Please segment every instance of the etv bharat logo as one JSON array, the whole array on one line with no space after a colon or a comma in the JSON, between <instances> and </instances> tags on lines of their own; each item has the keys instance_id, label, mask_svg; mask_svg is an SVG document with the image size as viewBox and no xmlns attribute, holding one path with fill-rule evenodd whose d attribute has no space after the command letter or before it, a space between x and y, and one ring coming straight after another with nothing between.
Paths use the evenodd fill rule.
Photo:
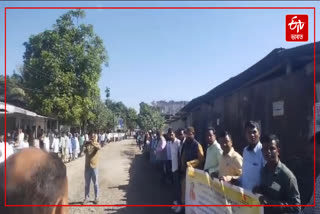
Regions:
<instances>
[{"instance_id":1,"label":"etv bharat logo","mask_svg":"<svg viewBox=\"0 0 320 214\"><path fill-rule=\"evenodd\" d=\"M308 40L308 15L286 15L286 41L291 42L307 42Z\"/></svg>"}]
</instances>

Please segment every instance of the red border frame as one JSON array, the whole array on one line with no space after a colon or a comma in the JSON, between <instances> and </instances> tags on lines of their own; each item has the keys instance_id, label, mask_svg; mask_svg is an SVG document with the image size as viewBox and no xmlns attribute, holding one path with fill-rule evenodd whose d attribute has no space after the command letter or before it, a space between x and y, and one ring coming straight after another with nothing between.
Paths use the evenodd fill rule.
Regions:
<instances>
[{"instance_id":1,"label":"red border frame","mask_svg":"<svg viewBox=\"0 0 320 214\"><path fill-rule=\"evenodd\" d=\"M5 134L6 132L6 46L6 27L7 9L313 9L314 13L314 113L315 111L315 95L316 91L315 86L316 53L315 48L316 48L315 44L316 30L316 15L315 17L316 12L315 7L5 7L5 118ZM139 207L143 206L148 207L162 207L183 206L181 207L191 206L195 207L200 206L233 206L240 207L238 206L251 207L265 207L263 206L275 207L279 206L282 207L286 206L293 207L291 206L308 207L315 207L315 187L316 189L315 183L316 177L315 172L316 168L315 159L316 158L315 153L315 137L314 140L314 205L10 205L6 204L6 159L5 162L5 207L39 207L50 206L54 207L58 206L75 207L109 207ZM314 115L314 136L315 134L315 113ZM5 160L6 158L6 143L5 145ZM6 134L5 136L5 142L6 140Z\"/></svg>"}]
</instances>

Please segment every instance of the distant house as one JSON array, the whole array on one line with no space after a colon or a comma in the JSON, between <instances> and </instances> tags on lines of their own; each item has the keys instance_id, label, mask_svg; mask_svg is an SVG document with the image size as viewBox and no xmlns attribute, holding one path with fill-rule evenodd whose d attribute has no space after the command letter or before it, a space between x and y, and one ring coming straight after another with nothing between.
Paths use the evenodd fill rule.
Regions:
<instances>
[{"instance_id":1,"label":"distant house","mask_svg":"<svg viewBox=\"0 0 320 214\"><path fill-rule=\"evenodd\" d=\"M45 131L53 130L58 129L58 121L53 118L43 116L31 111L12 105L7 103L5 108L5 102L0 102L0 135L4 135L5 130L4 129L6 124L6 132L10 133L20 128L24 130L30 129L33 133L35 138L37 136L39 127ZM5 124L5 112L6 114L6 122Z\"/></svg>"},{"instance_id":2,"label":"distant house","mask_svg":"<svg viewBox=\"0 0 320 214\"><path fill-rule=\"evenodd\" d=\"M170 100L172 101L154 101L150 104L153 106L159 109L163 117L164 115L164 117L166 121L171 120L169 119L178 112L186 105L187 105L188 101L174 101Z\"/></svg>"},{"instance_id":3,"label":"distant house","mask_svg":"<svg viewBox=\"0 0 320 214\"><path fill-rule=\"evenodd\" d=\"M269 54L258 62L240 74L224 82L205 94L192 100L173 117L168 122L168 126L175 129L180 128L184 128L191 125L195 127L196 133L196 137L200 142L204 142L205 130L208 126L213 126L218 130L227 129L232 133L235 149L241 153L246 144L244 133L244 124L246 120L254 120L260 123L262 130L262 134L270 133L274 133L278 135L282 144L281 157L284 162L300 177L298 179L301 185L312 183L313 173L313 164L309 165L305 163L308 158L303 149L313 132L314 84L316 84L316 91L315 102L320 104L320 59L320 42L310 44L288 49L278 48L274 50ZM303 200L305 200L310 192L306 185L302 193ZM316 73L314 76L314 67L316 61ZM301 177L303 176L310 176L309 180ZM318 60L314 60L314 51ZM318 126L315 129L320 130ZM301 170L305 170L303 174Z\"/></svg>"}]
</instances>

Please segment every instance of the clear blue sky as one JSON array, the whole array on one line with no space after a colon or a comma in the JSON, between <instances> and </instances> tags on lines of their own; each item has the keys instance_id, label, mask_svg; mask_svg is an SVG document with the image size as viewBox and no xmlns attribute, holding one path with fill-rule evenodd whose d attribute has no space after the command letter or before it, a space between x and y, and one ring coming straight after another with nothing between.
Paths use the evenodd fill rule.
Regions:
<instances>
[{"instance_id":1,"label":"clear blue sky","mask_svg":"<svg viewBox=\"0 0 320 214\"><path fill-rule=\"evenodd\" d=\"M313 10L298 10L294 9L286 10L102 10L86 10L85 23L93 24L95 32L102 38L110 58L109 67L104 68L99 83L101 90L101 99L105 96L104 90L106 86L111 87L111 99L121 101L125 104L138 110L140 101L149 102L155 100L185 100L189 101L207 92L216 86L243 71L258 61L274 49L279 47L288 48L301 45L306 43L289 43L285 41L285 14L309 14L309 43L313 41ZM7 74L11 74L14 69L23 63L22 57L24 52L23 42L27 41L30 35L39 33L46 29L50 29L55 20L67 10L7 10ZM122 6L220 6L224 7L239 6L319 6L318 2L2 2L0 6L0 28L4 30L4 7L25 6ZM1 53L4 53L4 36L3 32L0 36L0 45ZM316 23L320 23L320 15L317 11ZM0 57L0 62L3 66L5 57ZM4 75L4 67L0 66L0 73ZM316 40L319 41L319 29L316 33Z\"/></svg>"}]
</instances>

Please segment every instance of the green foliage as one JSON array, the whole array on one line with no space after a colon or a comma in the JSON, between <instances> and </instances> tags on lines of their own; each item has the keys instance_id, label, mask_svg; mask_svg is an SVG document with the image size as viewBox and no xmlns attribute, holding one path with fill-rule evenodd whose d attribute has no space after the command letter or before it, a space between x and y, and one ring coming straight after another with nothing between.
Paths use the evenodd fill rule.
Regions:
<instances>
[{"instance_id":1,"label":"green foliage","mask_svg":"<svg viewBox=\"0 0 320 214\"><path fill-rule=\"evenodd\" d=\"M15 73L11 76L6 76L6 102L10 104L18 106L24 108L26 108L27 104L27 99L26 95L25 90L23 87L23 78L14 72ZM0 75L0 101L4 102L5 100L5 79L3 75Z\"/></svg>"},{"instance_id":2,"label":"green foliage","mask_svg":"<svg viewBox=\"0 0 320 214\"><path fill-rule=\"evenodd\" d=\"M102 131L113 130L114 125L115 127L115 122L113 118L113 114L110 109L108 109L100 99L97 99L94 106L93 112L95 116L93 120L89 121L89 126L88 128L92 130L97 130Z\"/></svg>"},{"instance_id":3,"label":"green foliage","mask_svg":"<svg viewBox=\"0 0 320 214\"><path fill-rule=\"evenodd\" d=\"M125 127L123 128L133 130L135 127L137 118L137 114L135 110L131 108L127 108L122 102L115 102L109 99L108 98L105 102L105 104L110 111L111 111L114 116L116 121L119 119L117 118L122 118L124 121Z\"/></svg>"},{"instance_id":4,"label":"green foliage","mask_svg":"<svg viewBox=\"0 0 320 214\"><path fill-rule=\"evenodd\" d=\"M135 109L126 107L122 102L115 102L110 99L110 88L108 87L107 86L105 91L106 95L105 106L111 111L114 116L114 120L115 120L114 126L117 125L117 120L118 118L122 118L124 121L124 125L125 125L124 129L134 130L136 128L137 124L137 120L138 118L137 113Z\"/></svg>"},{"instance_id":5,"label":"green foliage","mask_svg":"<svg viewBox=\"0 0 320 214\"><path fill-rule=\"evenodd\" d=\"M100 96L99 91L98 83L101 73L101 66L104 62L107 66L108 61L108 57L101 38L95 34L92 25L78 24L79 19L85 18L85 12L81 10L70 11L60 17L51 30L46 30L36 35L32 35L24 45L26 49L24 55L24 64L22 73L25 87L34 89L35 92L27 92L30 99L30 105L34 111L46 115L55 117L65 123L73 125L82 125L86 124L90 121L95 120L97 115L94 111L96 107L96 98Z\"/></svg>"},{"instance_id":6,"label":"green foliage","mask_svg":"<svg viewBox=\"0 0 320 214\"><path fill-rule=\"evenodd\" d=\"M141 129L144 130L159 129L163 128L164 124L165 124L165 120L158 109L147 104L143 102L141 103L140 104L140 112L138 116L138 123Z\"/></svg>"},{"instance_id":7,"label":"green foliage","mask_svg":"<svg viewBox=\"0 0 320 214\"><path fill-rule=\"evenodd\" d=\"M133 130L137 127L138 121L138 116L136 110L132 108L128 108L127 110L126 119L126 125L128 129Z\"/></svg>"}]
</instances>

